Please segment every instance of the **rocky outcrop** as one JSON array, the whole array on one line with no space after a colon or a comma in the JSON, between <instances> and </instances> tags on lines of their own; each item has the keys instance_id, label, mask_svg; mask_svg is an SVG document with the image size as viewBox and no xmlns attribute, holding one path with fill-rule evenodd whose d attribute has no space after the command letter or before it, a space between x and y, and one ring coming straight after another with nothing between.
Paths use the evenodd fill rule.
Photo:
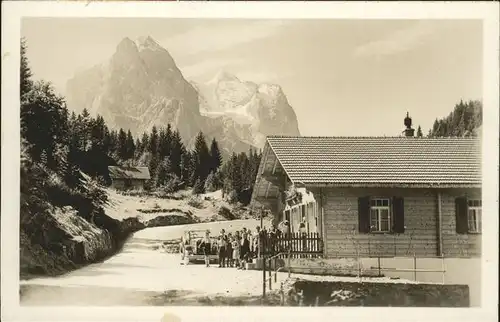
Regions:
<instances>
[{"instance_id":1,"label":"rocky outcrop","mask_svg":"<svg viewBox=\"0 0 500 322\"><path fill-rule=\"evenodd\" d=\"M22 279L40 275L57 275L91 263L97 262L111 256L120 249L131 234L145 228L196 223L196 218L191 214L173 210L160 213L150 213L141 218L132 217L121 220L116 220L102 213L95 215L94 223L90 223L78 215L76 211L70 207L59 208L54 207L49 214L41 214L34 228L21 227L20 260L20 274Z\"/></svg>"},{"instance_id":2,"label":"rocky outcrop","mask_svg":"<svg viewBox=\"0 0 500 322\"><path fill-rule=\"evenodd\" d=\"M44 222L43 227L31 229L27 227L21 227L21 256L20 260L21 276L32 274L57 274L84 264L101 260L113 252L115 243L112 234L107 229L102 229L80 217L72 207L66 207L62 208L54 207L49 214L41 214L37 224Z\"/></svg>"}]
</instances>

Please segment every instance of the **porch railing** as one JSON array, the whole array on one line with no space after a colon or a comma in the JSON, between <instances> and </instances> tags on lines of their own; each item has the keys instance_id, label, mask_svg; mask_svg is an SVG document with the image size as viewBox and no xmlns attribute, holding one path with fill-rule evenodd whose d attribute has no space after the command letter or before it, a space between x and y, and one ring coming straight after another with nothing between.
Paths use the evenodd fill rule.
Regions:
<instances>
[{"instance_id":1,"label":"porch railing","mask_svg":"<svg viewBox=\"0 0 500 322\"><path fill-rule=\"evenodd\" d=\"M275 236L270 234L265 234L261 236L261 245L260 256L265 257L278 255L279 258L283 258L288 256L291 258L315 258L322 257L324 248L323 241L319 234L313 232L311 233L292 233Z\"/></svg>"}]
</instances>

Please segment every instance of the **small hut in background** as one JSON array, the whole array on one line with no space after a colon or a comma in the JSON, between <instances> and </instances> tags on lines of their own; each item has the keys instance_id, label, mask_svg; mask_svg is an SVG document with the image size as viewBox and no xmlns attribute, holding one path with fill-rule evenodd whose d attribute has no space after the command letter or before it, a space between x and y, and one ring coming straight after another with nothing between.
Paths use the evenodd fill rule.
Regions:
<instances>
[{"instance_id":1,"label":"small hut in background","mask_svg":"<svg viewBox=\"0 0 500 322\"><path fill-rule=\"evenodd\" d=\"M148 167L136 167L114 166L109 166L108 168L110 177L112 182L111 187L118 190L140 190L144 189L146 181L151 179L149 169Z\"/></svg>"}]
</instances>

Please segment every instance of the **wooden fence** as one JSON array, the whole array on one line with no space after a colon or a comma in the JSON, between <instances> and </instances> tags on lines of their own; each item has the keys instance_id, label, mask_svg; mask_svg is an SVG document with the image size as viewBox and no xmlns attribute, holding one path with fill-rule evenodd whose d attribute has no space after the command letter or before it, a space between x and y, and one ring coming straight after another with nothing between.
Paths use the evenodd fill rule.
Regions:
<instances>
[{"instance_id":1,"label":"wooden fence","mask_svg":"<svg viewBox=\"0 0 500 322\"><path fill-rule=\"evenodd\" d=\"M275 236L267 234L263 235L261 242L262 247L259 254L266 257L273 256L282 253L282 257L287 257L289 253L291 258L313 258L322 257L323 253L323 242L318 233L290 233L290 234Z\"/></svg>"}]
</instances>

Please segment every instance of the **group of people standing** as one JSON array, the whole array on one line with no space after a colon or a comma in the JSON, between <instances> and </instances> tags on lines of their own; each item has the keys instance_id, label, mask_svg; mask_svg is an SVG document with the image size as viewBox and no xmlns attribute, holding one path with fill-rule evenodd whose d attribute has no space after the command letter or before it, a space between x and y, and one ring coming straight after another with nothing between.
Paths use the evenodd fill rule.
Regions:
<instances>
[{"instance_id":1,"label":"group of people standing","mask_svg":"<svg viewBox=\"0 0 500 322\"><path fill-rule=\"evenodd\" d=\"M224 229L222 229L218 237L217 246L219 262L219 267L235 267L239 269L244 269L247 262L251 262L253 258L257 257L260 244L263 232L258 225L253 233L250 229L244 228L240 231L236 231L233 233L226 233Z\"/></svg>"},{"instance_id":2,"label":"group of people standing","mask_svg":"<svg viewBox=\"0 0 500 322\"><path fill-rule=\"evenodd\" d=\"M240 231L226 233L225 229L222 229L217 239L217 251L219 267L234 267L238 269L244 269L246 263L251 262L253 258L259 257L261 252L265 247L265 251L277 251L274 242L277 237L289 235L290 229L290 223L286 220L279 224L279 230L274 224L269 230L261 229L258 225L253 233L250 229L244 228ZM209 256L212 252L210 240L210 233L208 230L202 242L205 258L205 266L209 267ZM303 221L299 227L301 233L305 231L305 224Z\"/></svg>"}]
</instances>

